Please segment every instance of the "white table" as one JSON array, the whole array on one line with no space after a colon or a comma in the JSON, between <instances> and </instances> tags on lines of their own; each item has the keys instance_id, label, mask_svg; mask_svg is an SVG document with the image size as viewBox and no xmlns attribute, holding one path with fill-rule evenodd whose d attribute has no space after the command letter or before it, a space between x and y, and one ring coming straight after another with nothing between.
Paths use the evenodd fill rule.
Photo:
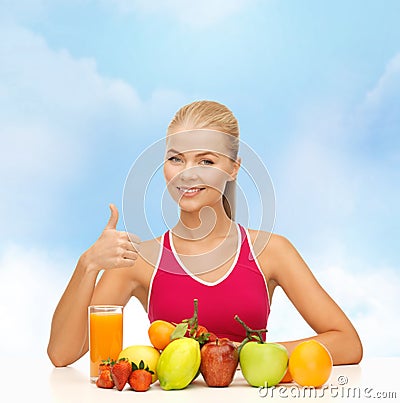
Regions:
<instances>
[{"instance_id":1,"label":"white table","mask_svg":"<svg viewBox=\"0 0 400 403\"><path fill-rule=\"evenodd\" d=\"M390 358L364 358L360 365L340 366L334 367L330 378L323 389L313 390L299 387L294 384L279 385L273 388L265 389L255 388L248 385L238 369L233 382L228 388L211 388L207 387L201 375L186 389L174 391L163 391L158 382L154 383L148 392L135 392L127 386L123 391L100 389L93 384L89 382L89 365L87 355L74 365L64 368L54 368L46 357L38 361L26 360L23 364L20 360L15 364L11 363L1 365L0 374L0 402L22 402L37 398L42 402L94 402L99 403L108 402L171 402L175 403L184 402L194 403L229 402L258 402L277 401L281 402L310 400L310 395L314 401L348 401L347 396L355 397L354 401L362 402L367 401L377 401L394 402L400 400L400 384L398 377L400 357ZM28 379L22 380L9 375L22 365L26 366L26 373L30 374Z\"/></svg>"}]
</instances>

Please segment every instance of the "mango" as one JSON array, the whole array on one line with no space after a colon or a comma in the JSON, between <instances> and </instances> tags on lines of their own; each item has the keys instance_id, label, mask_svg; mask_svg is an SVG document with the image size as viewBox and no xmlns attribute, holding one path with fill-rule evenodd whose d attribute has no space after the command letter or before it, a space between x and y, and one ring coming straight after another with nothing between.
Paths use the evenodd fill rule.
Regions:
<instances>
[{"instance_id":1,"label":"mango","mask_svg":"<svg viewBox=\"0 0 400 403\"><path fill-rule=\"evenodd\" d=\"M163 390L182 389L186 388L193 380L198 373L200 366L201 357L200 350L200 345L194 338L183 337L174 340L168 344L161 354L157 364L157 369L156 369L160 385Z\"/></svg>"},{"instance_id":2,"label":"mango","mask_svg":"<svg viewBox=\"0 0 400 403\"><path fill-rule=\"evenodd\" d=\"M128 347L127 347L120 352L118 359L122 358L126 358L133 362L138 366L142 359L147 367L155 373L152 376L152 384L157 380L157 376L156 367L160 356L160 352L152 346L146 345L133 345Z\"/></svg>"}]
</instances>

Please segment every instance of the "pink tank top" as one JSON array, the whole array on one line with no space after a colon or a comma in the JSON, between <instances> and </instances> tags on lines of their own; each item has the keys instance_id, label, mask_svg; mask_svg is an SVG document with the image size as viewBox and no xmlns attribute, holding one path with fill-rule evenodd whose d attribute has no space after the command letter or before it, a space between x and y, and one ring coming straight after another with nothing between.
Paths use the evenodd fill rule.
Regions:
<instances>
[{"instance_id":1,"label":"pink tank top","mask_svg":"<svg viewBox=\"0 0 400 403\"><path fill-rule=\"evenodd\" d=\"M269 297L265 279L254 255L251 243L246 230L237 223L239 235L239 247L232 266L224 276L215 282L207 282L190 273L188 269L183 266L173 247L171 234L169 230L163 235L161 251L158 264L155 269L150 284L148 302L148 315L150 322L161 320L178 323L185 319L193 316L193 299L198 298L198 316L199 324L204 326L219 337L226 337L233 341L241 342L245 337L245 329L233 318L236 314L250 327L254 329L266 328L270 309Z\"/></svg>"}]
</instances>

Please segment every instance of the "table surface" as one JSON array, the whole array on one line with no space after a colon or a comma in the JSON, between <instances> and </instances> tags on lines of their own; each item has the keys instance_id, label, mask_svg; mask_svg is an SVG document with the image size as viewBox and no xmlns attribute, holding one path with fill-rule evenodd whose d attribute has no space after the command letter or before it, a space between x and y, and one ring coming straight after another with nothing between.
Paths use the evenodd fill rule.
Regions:
<instances>
[{"instance_id":1,"label":"table surface","mask_svg":"<svg viewBox=\"0 0 400 403\"><path fill-rule=\"evenodd\" d=\"M97 388L94 384L89 381L89 364L87 355L76 363L67 368L54 368L46 356L41 360L27 360L23 363L29 376L22 380L15 376L10 376L14 371L20 370L22 362L10 363L6 366L2 365L0 371L1 386L0 393L0 401L15 402L25 401L34 397L39 397L41 402L45 401L54 402L129 402L191 402L247 402L278 401L303 401L307 400L330 401L347 401L349 397L355 397L353 401L382 400L389 402L400 400L400 384L398 380L398 370L400 363L400 357L386 358L366 358L358 365L335 366L329 379L323 388L314 390L300 387L295 384L278 385L270 389L252 387L248 385L242 375L240 370L236 371L233 383L227 388L211 388L206 385L201 375L190 385L183 390L167 391L162 390L158 382L154 383L147 392L135 392L127 386L120 392L115 389L109 390Z\"/></svg>"}]
</instances>

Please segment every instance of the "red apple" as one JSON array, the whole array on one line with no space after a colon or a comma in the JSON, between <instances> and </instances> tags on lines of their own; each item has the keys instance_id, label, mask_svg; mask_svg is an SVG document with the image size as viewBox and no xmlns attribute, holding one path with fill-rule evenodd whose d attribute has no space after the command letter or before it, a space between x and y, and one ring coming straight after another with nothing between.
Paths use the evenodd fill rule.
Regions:
<instances>
[{"instance_id":1,"label":"red apple","mask_svg":"<svg viewBox=\"0 0 400 403\"><path fill-rule=\"evenodd\" d=\"M206 383L210 387L226 387L231 383L238 365L238 353L237 348L234 343L227 338L222 338L206 343L201 349L201 360L200 371Z\"/></svg>"}]
</instances>

